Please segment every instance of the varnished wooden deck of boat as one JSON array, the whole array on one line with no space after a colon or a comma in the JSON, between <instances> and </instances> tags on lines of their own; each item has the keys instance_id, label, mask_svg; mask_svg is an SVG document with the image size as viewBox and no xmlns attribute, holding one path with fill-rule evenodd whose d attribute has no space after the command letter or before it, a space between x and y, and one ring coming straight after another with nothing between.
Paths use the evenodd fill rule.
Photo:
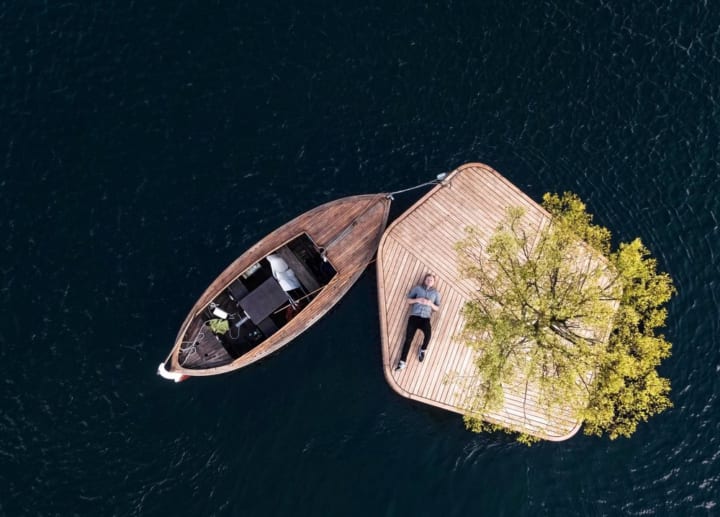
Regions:
<instances>
[{"instance_id":1,"label":"varnished wooden deck of boat","mask_svg":"<svg viewBox=\"0 0 720 517\"><path fill-rule=\"evenodd\" d=\"M483 238L488 238L504 217L508 206L525 207L527 224L536 228L548 221L548 215L542 208L490 167L482 164L467 164L454 171L441 186L436 187L391 225L385 233L379 247L377 261L383 368L388 383L399 394L410 399L463 414L464 383L475 379L472 350L455 339L463 327L461 308L474 292L472 284L458 275L457 256L452 245L463 238L465 226L476 226ZM569 413L557 408L550 415L539 408L536 391L531 390L526 394L518 387L504 386L505 402L500 410L482 415L483 419L508 428L548 440L561 441L577 433L581 423ZM410 351L407 368L397 372L393 370L401 351L409 309L405 299L409 290L421 281L428 270L437 275L436 287L442 296L441 309L432 316L432 337L425 362L418 362L417 353L423 335L418 331Z\"/></svg>"},{"instance_id":2,"label":"varnished wooden deck of boat","mask_svg":"<svg viewBox=\"0 0 720 517\"><path fill-rule=\"evenodd\" d=\"M337 303L352 286L373 258L387 222L391 199L386 193L345 197L322 205L302 214L271 233L244 253L222 272L197 301L181 327L170 355L169 371L192 376L209 376L232 371L254 362L278 350L300 334L320 318ZM319 248L324 249L328 260L337 273L323 289L300 313L258 346L228 364L200 369L183 368L178 358L179 349L186 346L198 316L217 295L253 264L303 232L307 234Z\"/></svg>"}]
</instances>

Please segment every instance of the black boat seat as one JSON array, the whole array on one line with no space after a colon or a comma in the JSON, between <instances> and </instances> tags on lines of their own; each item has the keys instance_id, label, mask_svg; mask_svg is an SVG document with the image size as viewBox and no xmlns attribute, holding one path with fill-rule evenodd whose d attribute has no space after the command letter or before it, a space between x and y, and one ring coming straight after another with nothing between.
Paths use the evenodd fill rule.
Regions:
<instances>
[{"instance_id":1,"label":"black boat seat","mask_svg":"<svg viewBox=\"0 0 720 517\"><path fill-rule=\"evenodd\" d=\"M277 325L274 323L270 317L269 317L257 323L257 326L263 334L267 337L275 333L278 329Z\"/></svg>"},{"instance_id":2,"label":"black boat seat","mask_svg":"<svg viewBox=\"0 0 720 517\"><path fill-rule=\"evenodd\" d=\"M245 286L240 280L235 280L228 288L228 292L235 301L237 302L247 295L249 291Z\"/></svg>"}]
</instances>

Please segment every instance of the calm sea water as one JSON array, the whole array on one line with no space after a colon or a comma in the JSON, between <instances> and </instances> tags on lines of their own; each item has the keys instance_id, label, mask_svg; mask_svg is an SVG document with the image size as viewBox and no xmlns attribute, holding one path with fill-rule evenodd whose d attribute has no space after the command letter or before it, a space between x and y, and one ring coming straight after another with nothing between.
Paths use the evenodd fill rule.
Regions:
<instances>
[{"instance_id":1,"label":"calm sea water","mask_svg":"<svg viewBox=\"0 0 720 517\"><path fill-rule=\"evenodd\" d=\"M392 7L330 3L254 5L231 2L0 2L0 236L3 248L0 270L0 384L0 515L24 515L308 515L712 515L720 513L719 304L720 13L712 2L449 2L439 5L395 1ZM382 375L374 272L370 269L334 311L279 354L233 374L173 385L154 375L187 311L216 274L261 236L308 208L345 195L392 190L416 184L471 160L490 164L538 201L544 191L574 190L619 241L641 237L678 285L665 332L675 351L661 371L672 380L674 408L644 424L632 438L613 441L578 436L567 442L523 447L503 435L474 435L464 430L460 417L398 398L386 385ZM398 199L398 211L417 198Z\"/></svg>"}]
</instances>

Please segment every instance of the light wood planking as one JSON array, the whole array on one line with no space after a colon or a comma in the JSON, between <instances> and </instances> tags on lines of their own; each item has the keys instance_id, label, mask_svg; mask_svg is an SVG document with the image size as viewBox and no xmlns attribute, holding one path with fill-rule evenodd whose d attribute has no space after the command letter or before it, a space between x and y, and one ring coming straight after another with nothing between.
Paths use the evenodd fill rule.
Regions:
<instances>
[{"instance_id":1,"label":"light wood planking","mask_svg":"<svg viewBox=\"0 0 720 517\"><path fill-rule=\"evenodd\" d=\"M471 379L474 375L474 352L456 339L463 327L462 306L473 296L474 288L469 280L461 278L457 270L457 257L453 245L465 236L465 227L470 226L477 228L481 238L487 239L505 216L508 206L523 206L526 211L525 223L529 230L536 230L548 221L548 214L537 204L494 170L484 164L467 164L457 169L439 186L432 190L392 224L385 233L380 243L377 262L383 365L386 380L395 391L408 398L462 414L465 396L461 382L448 382L449 376ZM526 393L523 385L504 386L505 400L502 409L482 415L484 419L524 433L555 441L567 439L577 432L581 423L566 411L560 410L549 415L540 407L537 391L531 387ZM410 308L406 301L407 292L430 270L438 276L436 286L442 297L440 310L432 316L432 336L425 361L421 363L416 359L423 333L417 332L408 355L408 366L404 371L393 371L400 355Z\"/></svg>"}]
</instances>

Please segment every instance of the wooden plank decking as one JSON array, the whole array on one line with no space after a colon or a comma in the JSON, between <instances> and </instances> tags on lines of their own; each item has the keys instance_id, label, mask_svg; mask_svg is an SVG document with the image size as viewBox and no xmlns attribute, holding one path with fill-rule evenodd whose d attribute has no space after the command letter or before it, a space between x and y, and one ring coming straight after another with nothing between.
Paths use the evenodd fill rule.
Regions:
<instances>
[{"instance_id":1,"label":"wooden plank decking","mask_svg":"<svg viewBox=\"0 0 720 517\"><path fill-rule=\"evenodd\" d=\"M505 216L505 209L510 206L523 206L526 210L526 223L537 228L547 222L549 216L542 208L490 167L478 163L464 165L455 171L439 186L431 191L388 228L380 243L377 263L383 363L385 377L392 388L401 396L463 414L463 381L471 383L474 378L473 351L455 339L463 327L461 308L474 292L472 284L458 275L457 258L453 245L463 237L465 226L475 226L483 237L488 237ZM520 387L504 386L505 400L502 409L482 416L485 420L544 439L557 441L567 439L577 432L582 423L565 411L557 410L549 415L538 407L536 391L524 394ZM422 335L418 332L411 348L407 369L397 372L393 369L399 358L409 310L405 297L411 288L422 281L424 274L430 270L437 275L436 287L442 296L441 309L433 315L431 340L425 361L421 363L416 358Z\"/></svg>"}]
</instances>

